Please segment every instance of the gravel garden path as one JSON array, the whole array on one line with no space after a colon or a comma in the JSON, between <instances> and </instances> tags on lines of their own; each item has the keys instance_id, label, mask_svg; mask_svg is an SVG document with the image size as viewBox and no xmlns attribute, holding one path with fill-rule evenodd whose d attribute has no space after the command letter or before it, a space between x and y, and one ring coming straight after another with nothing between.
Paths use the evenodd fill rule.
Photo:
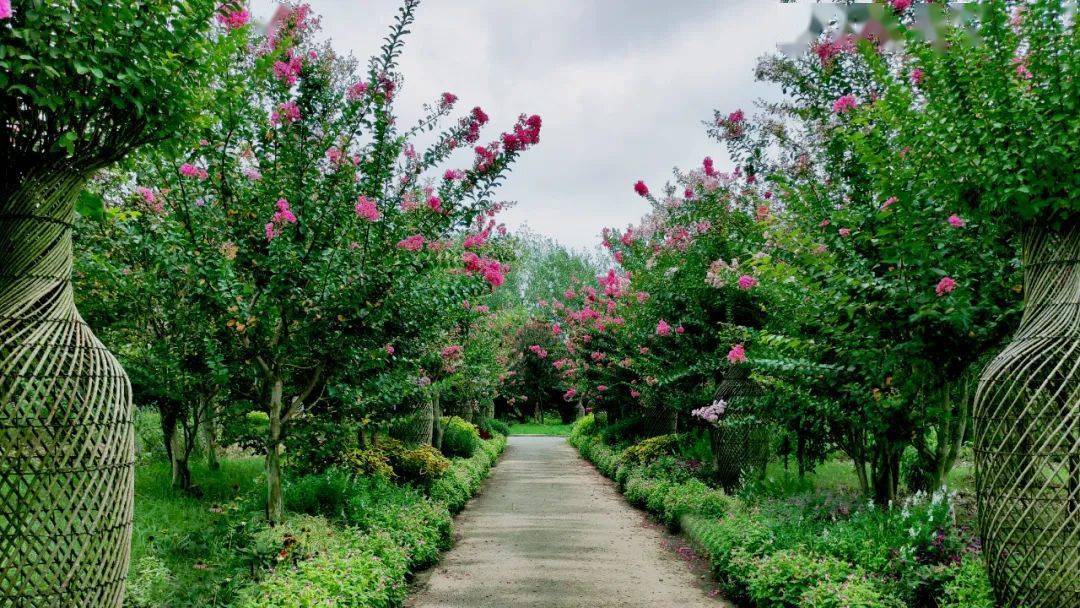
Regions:
<instances>
[{"instance_id":1,"label":"gravel garden path","mask_svg":"<svg viewBox=\"0 0 1080 608\"><path fill-rule=\"evenodd\" d=\"M666 607L725 606L720 600L708 597L708 581L699 567L695 569L670 548L675 541L663 529L648 522L644 514L627 504L610 481L603 477L560 437L513 436L502 459L478 497L472 501L454 523L459 542L435 568L417 577L418 590L406 605L413 608L473 608Z\"/></svg>"}]
</instances>

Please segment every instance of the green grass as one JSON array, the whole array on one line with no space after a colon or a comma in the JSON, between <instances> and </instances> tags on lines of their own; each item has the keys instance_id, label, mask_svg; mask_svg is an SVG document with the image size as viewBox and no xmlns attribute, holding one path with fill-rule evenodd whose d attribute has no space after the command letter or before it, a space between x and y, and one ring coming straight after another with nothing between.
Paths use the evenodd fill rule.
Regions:
<instances>
[{"instance_id":1,"label":"green grass","mask_svg":"<svg viewBox=\"0 0 1080 608\"><path fill-rule=\"evenodd\" d=\"M573 425L557 423L553 424L543 424L532 422L528 423L515 423L510 425L510 429L511 435L535 435L558 436L568 436Z\"/></svg>"},{"instance_id":2,"label":"green grass","mask_svg":"<svg viewBox=\"0 0 1080 608\"><path fill-rule=\"evenodd\" d=\"M168 462L157 462L138 466L136 473L136 493L132 545L132 575L129 579L129 604L133 606L219 606L250 578L244 570L247 565L237 557L234 545L243 543L244 530L256 527L251 523L260 516L259 504L262 493L262 458L244 458L223 460L219 471L209 471L202 463L192 462L192 476L203 496L197 497L173 490L170 486L171 474Z\"/></svg>"}]
</instances>

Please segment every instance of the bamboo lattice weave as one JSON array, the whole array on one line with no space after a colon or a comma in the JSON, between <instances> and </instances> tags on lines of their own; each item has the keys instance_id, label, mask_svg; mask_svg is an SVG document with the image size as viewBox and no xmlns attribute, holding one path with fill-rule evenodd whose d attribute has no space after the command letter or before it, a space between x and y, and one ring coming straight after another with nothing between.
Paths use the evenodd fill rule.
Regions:
<instances>
[{"instance_id":1,"label":"bamboo lattice weave","mask_svg":"<svg viewBox=\"0 0 1080 608\"><path fill-rule=\"evenodd\" d=\"M95 337L75 308L71 283L73 200L84 184L79 177L56 171L33 178L0 204L0 606L5 608L120 607L129 560L133 495L133 434L129 383L120 365Z\"/></svg>"},{"instance_id":2,"label":"bamboo lattice weave","mask_svg":"<svg viewBox=\"0 0 1080 608\"><path fill-rule=\"evenodd\" d=\"M980 531L991 579L1000 605L1036 608L1075 608L1080 605L1080 261L1080 222L1074 221L1060 230L1030 226L1024 234L1025 310L1020 329L1012 342L984 371L975 402L975 447Z\"/></svg>"}]
</instances>

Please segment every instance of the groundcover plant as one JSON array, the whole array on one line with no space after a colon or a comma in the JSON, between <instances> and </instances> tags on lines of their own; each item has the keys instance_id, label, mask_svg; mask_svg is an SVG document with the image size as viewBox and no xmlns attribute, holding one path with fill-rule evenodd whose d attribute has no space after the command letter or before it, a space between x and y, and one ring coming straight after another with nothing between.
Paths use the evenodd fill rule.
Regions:
<instances>
[{"instance_id":1,"label":"groundcover plant","mask_svg":"<svg viewBox=\"0 0 1080 608\"><path fill-rule=\"evenodd\" d=\"M753 7L690 2L675 16L647 4L376 1L361 8L268 0L0 0L0 606L258 607L496 605L685 605L688 598L756 607L1074 608L1080 604L1080 187L1080 47L1075 4L1063 0L911 1ZM778 43L790 41L783 19L812 19L799 41L748 62L738 40L714 32L756 11L773 16L744 26ZM695 570L640 548L662 533L629 517L642 508ZM707 57L725 57L766 93L756 102ZM645 174L666 155L681 161L666 181ZM680 87L644 85L680 74ZM659 582L613 580L654 572ZM487 479L509 445L507 466ZM487 482L491 496L466 506Z\"/></svg>"}]
</instances>

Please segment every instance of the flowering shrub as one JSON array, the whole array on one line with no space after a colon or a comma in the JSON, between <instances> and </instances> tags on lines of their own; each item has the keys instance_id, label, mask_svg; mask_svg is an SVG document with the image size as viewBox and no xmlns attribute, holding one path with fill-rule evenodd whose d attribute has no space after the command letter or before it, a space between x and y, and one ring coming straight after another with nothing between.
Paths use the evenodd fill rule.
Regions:
<instances>
[{"instance_id":1,"label":"flowering shrub","mask_svg":"<svg viewBox=\"0 0 1080 608\"><path fill-rule=\"evenodd\" d=\"M117 218L139 243L147 243L151 268L175 259L182 289L168 290L171 308L196 301L204 318L185 338L196 344L215 344L234 383L242 379L260 399L254 405L270 416L266 447L270 519L281 518L279 447L294 430L301 444L317 445L335 425L323 425L319 434L305 433L303 422L319 415L338 422L343 433L357 435L356 421L379 419L408 399L429 400L434 393L463 389L456 373L471 370L482 382L467 389L480 392L498 373L481 362L489 348L476 340L453 343L454 335L488 315L480 306L460 307L462 300L480 300L504 282L507 268L494 257L503 228L493 218L503 206L490 197L517 157L540 140L541 119L525 116L490 144L477 146L474 166L449 170L450 179L431 178L457 147L477 143L488 117L478 108L450 121L457 97L443 93L415 129L400 131L394 120L395 92L404 84L395 66L418 2L406 0L382 49L365 71L313 40L319 21L306 5L282 8L264 35L236 25L242 19L228 8L222 25L230 40L201 117L190 125L187 138L137 159L129 214ZM415 134L442 128L432 144L421 152L410 143ZM432 351L442 359L432 366Z\"/></svg>"}]
</instances>

